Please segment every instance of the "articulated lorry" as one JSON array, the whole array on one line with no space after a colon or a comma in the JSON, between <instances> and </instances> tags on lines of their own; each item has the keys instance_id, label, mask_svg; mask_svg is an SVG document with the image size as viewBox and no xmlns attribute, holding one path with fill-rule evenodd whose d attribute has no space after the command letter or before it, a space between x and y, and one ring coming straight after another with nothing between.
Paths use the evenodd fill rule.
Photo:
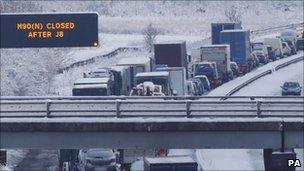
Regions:
<instances>
[{"instance_id":1,"label":"articulated lorry","mask_svg":"<svg viewBox=\"0 0 304 171\"><path fill-rule=\"evenodd\" d=\"M109 77L106 77L102 78L82 78L75 81L74 84L72 91L73 96L107 96L112 95L111 88L114 84L112 80L111 81Z\"/></svg>"},{"instance_id":2,"label":"articulated lorry","mask_svg":"<svg viewBox=\"0 0 304 171\"><path fill-rule=\"evenodd\" d=\"M147 57L132 57L128 58L123 58L115 65L118 66L126 66L130 67L130 76L131 74L130 80L132 87L134 86L135 82L134 78L137 73L146 72L150 72L152 68L152 63L151 58Z\"/></svg>"},{"instance_id":3,"label":"articulated lorry","mask_svg":"<svg viewBox=\"0 0 304 171\"><path fill-rule=\"evenodd\" d=\"M152 72L147 72L139 73L137 74L135 79L136 81L136 85L143 84L146 82L151 82L155 85L160 85L163 93L168 96L177 95L182 96L187 94L186 79L186 71L184 67L164 67L162 68L158 68L156 71Z\"/></svg>"},{"instance_id":4,"label":"articulated lorry","mask_svg":"<svg viewBox=\"0 0 304 171\"><path fill-rule=\"evenodd\" d=\"M250 51L250 34L249 30L222 30L220 34L220 43L223 44L229 44L230 46L230 51L231 61L233 61L237 63L239 67L241 73L246 73L250 71L254 66L254 58L251 56Z\"/></svg>"},{"instance_id":5,"label":"articulated lorry","mask_svg":"<svg viewBox=\"0 0 304 171\"><path fill-rule=\"evenodd\" d=\"M154 46L154 55L155 65L159 65L164 64L168 66L169 67L184 67L186 70L186 75L188 71L188 66L186 48L186 42L184 41L177 41L175 42L163 42L155 43Z\"/></svg>"},{"instance_id":6,"label":"articulated lorry","mask_svg":"<svg viewBox=\"0 0 304 171\"><path fill-rule=\"evenodd\" d=\"M220 32L224 30L231 30L238 29L242 29L241 24L241 23L228 22L226 23L212 23L211 26L212 42L212 44L221 44L220 39Z\"/></svg>"}]
</instances>

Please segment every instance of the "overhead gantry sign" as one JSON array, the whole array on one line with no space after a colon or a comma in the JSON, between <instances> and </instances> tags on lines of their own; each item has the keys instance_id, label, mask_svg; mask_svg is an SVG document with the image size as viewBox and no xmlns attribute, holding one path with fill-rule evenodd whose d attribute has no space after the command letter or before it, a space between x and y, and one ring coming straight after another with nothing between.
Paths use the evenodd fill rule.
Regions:
<instances>
[{"instance_id":1,"label":"overhead gantry sign","mask_svg":"<svg viewBox=\"0 0 304 171\"><path fill-rule=\"evenodd\" d=\"M98 46L98 17L97 13L70 13L62 14L57 13L53 14L5 14L1 15L1 48L11 48L34 47L83 47Z\"/></svg>"}]
</instances>

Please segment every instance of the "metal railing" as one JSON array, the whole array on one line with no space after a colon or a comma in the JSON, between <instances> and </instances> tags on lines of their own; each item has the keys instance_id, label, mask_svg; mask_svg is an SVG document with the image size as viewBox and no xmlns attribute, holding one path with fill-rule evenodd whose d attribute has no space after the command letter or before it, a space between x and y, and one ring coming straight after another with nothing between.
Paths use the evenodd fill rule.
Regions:
<instances>
[{"instance_id":1,"label":"metal railing","mask_svg":"<svg viewBox=\"0 0 304 171\"><path fill-rule=\"evenodd\" d=\"M197 100L191 100L186 97L180 97L182 100L146 98L142 99L136 99L128 98L124 100L120 99L101 99L97 100L93 98L88 97L81 99L70 99L66 98L61 100L51 99L40 99L38 100L34 98L32 100L16 99L10 100L7 98L1 98L0 105L0 118L9 118L20 117L24 118L37 117L55 118L62 117L111 117L115 118L132 117L183 117L187 118L206 117L287 117L304 118L304 97L293 98L293 97L286 98L270 97L265 98L261 97L234 97L235 100L229 101L212 100L209 98L201 98ZM237 98L247 99L249 100L237 100ZM273 101L271 98L278 99Z\"/></svg>"}]
</instances>

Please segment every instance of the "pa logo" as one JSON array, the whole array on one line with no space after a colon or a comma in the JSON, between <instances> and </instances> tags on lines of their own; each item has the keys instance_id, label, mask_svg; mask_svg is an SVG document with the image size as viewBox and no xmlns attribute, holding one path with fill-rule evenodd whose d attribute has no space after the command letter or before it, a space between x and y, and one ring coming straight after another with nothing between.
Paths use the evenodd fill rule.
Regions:
<instances>
[{"instance_id":1,"label":"pa logo","mask_svg":"<svg viewBox=\"0 0 304 171\"><path fill-rule=\"evenodd\" d=\"M301 167L301 163L299 159L289 159L288 162L288 167Z\"/></svg>"}]
</instances>

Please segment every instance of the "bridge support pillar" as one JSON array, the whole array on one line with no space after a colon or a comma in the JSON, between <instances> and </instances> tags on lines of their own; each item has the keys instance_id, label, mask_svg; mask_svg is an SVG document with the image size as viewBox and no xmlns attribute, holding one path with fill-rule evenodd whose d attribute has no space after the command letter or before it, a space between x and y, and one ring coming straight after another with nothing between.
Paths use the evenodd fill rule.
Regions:
<instances>
[{"instance_id":1,"label":"bridge support pillar","mask_svg":"<svg viewBox=\"0 0 304 171\"><path fill-rule=\"evenodd\" d=\"M5 150L0 150L0 165L6 165L7 161L7 151Z\"/></svg>"},{"instance_id":2,"label":"bridge support pillar","mask_svg":"<svg viewBox=\"0 0 304 171\"><path fill-rule=\"evenodd\" d=\"M272 149L263 149L264 163L265 171L295 171L295 167L288 166L288 160L295 160L296 158L296 154L293 150L285 151L275 151Z\"/></svg>"}]
</instances>

